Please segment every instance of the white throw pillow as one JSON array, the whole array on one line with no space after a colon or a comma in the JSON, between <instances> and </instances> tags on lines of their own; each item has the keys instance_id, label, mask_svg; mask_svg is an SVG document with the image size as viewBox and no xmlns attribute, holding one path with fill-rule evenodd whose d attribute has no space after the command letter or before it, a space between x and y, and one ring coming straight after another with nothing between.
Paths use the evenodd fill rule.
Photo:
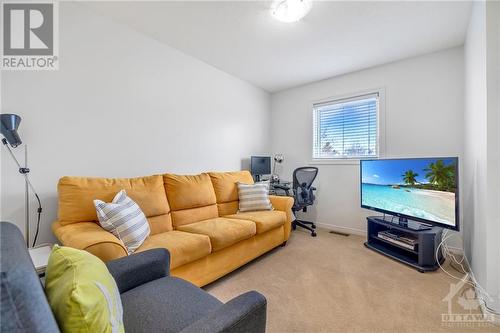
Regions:
<instances>
[{"instance_id":1,"label":"white throw pillow","mask_svg":"<svg viewBox=\"0 0 500 333\"><path fill-rule=\"evenodd\" d=\"M102 227L113 234L122 241L127 249L129 254L133 253L144 241L150 235L150 228L146 217L138 205L130 198L126 194L125 190L121 190L114 198L111 203L107 203L100 200L94 200L94 204L96 208L98 218Z\"/></svg>"},{"instance_id":2,"label":"white throw pillow","mask_svg":"<svg viewBox=\"0 0 500 333\"><path fill-rule=\"evenodd\" d=\"M269 196L269 183L262 182L264 183L248 184L237 183L238 188L239 200L239 212L253 211L268 210L273 210L273 207L270 201Z\"/></svg>"}]
</instances>

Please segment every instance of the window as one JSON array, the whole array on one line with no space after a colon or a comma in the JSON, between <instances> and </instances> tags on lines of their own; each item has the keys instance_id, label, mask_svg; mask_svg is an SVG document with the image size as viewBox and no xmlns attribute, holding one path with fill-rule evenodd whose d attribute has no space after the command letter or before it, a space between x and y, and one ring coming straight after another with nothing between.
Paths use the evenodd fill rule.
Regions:
<instances>
[{"instance_id":1,"label":"window","mask_svg":"<svg viewBox=\"0 0 500 333\"><path fill-rule=\"evenodd\" d=\"M319 160L336 159L356 159L368 157L379 157L380 134L379 125L379 106L380 92L348 98L313 104L313 159Z\"/></svg>"}]
</instances>

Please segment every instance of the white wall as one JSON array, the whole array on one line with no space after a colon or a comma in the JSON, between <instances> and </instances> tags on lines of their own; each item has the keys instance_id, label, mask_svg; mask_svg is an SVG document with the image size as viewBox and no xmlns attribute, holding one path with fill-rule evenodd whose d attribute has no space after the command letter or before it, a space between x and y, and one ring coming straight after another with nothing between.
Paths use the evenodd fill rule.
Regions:
<instances>
[{"instance_id":1,"label":"white wall","mask_svg":"<svg viewBox=\"0 0 500 333\"><path fill-rule=\"evenodd\" d=\"M464 133L464 180L463 184L464 202L464 232L465 240L464 244L466 253L472 264L476 278L482 281L486 281L486 237L487 233L486 226L486 201L487 195L486 190L487 168L487 100L486 81L486 60L485 5L483 1L474 4L465 45L465 94Z\"/></svg>"},{"instance_id":2,"label":"white wall","mask_svg":"<svg viewBox=\"0 0 500 333\"><path fill-rule=\"evenodd\" d=\"M488 149L488 237L487 243L488 267L488 292L493 299L488 301L489 307L500 314L500 218L498 214L498 208L500 204L500 2L490 1L486 3L486 16L487 50L486 54L487 64L487 83L488 127L487 131ZM496 317L500 321L500 315Z\"/></svg>"},{"instance_id":3,"label":"white wall","mask_svg":"<svg viewBox=\"0 0 500 333\"><path fill-rule=\"evenodd\" d=\"M311 103L325 98L345 95L382 87L385 88L385 128L386 148L385 157L439 156L462 156L463 100L463 49L462 47L409 59L341 76L273 94L271 100L272 126L271 137L273 153L284 153L285 159L281 173L281 179L290 179L293 170L297 167L307 165L311 162L312 128L312 116ZM323 226L363 233L366 229L365 217L373 213L360 208L359 193L359 165L334 164L336 165L319 165L317 200L315 206L307 216Z\"/></svg>"},{"instance_id":4,"label":"white wall","mask_svg":"<svg viewBox=\"0 0 500 333\"><path fill-rule=\"evenodd\" d=\"M500 202L500 2L487 2L487 61L489 70L488 83L488 107L490 111L489 117L488 140L488 147L490 156L489 177L490 182L489 193L490 205L489 209L491 232L488 234L489 238L489 256L488 260L492 263L491 274L489 278L491 282L489 292L495 299L487 304L498 313L500 313L500 220L498 209Z\"/></svg>"},{"instance_id":5,"label":"white wall","mask_svg":"<svg viewBox=\"0 0 500 333\"><path fill-rule=\"evenodd\" d=\"M500 4L491 2L475 2L474 4L465 45L465 111L464 134L464 195L465 249L477 281L493 299L488 300L490 307L500 310L500 243L498 239L500 232L498 213L498 206L500 202L500 135L500 102L499 98L500 86L500 59Z\"/></svg>"},{"instance_id":6,"label":"white wall","mask_svg":"<svg viewBox=\"0 0 500 333\"><path fill-rule=\"evenodd\" d=\"M115 177L131 177L165 172L190 173L212 170L240 170L243 160L253 154L269 153L269 113L270 101L268 93L165 45L96 14L79 4L60 2L60 70L51 72L1 72L1 113L18 113L23 119L20 128L21 138L29 145L32 181L42 198L44 209L40 241L53 240L49 226L56 217L57 181L61 176L70 175ZM2 146L1 158L1 219L16 222L24 231L24 184L13 163ZM17 148L16 153L22 158L22 148ZM35 221L35 207L31 219Z\"/></svg>"}]
</instances>

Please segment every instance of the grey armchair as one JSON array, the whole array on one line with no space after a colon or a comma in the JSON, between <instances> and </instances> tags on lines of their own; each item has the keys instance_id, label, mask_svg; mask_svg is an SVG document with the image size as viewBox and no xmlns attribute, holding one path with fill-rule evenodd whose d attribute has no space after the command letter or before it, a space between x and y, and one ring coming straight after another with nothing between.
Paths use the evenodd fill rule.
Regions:
<instances>
[{"instance_id":1,"label":"grey armchair","mask_svg":"<svg viewBox=\"0 0 500 333\"><path fill-rule=\"evenodd\" d=\"M107 266L119 289L124 310L123 317L126 332L180 332L184 333L233 332L265 332L266 320L266 300L264 296L255 291L245 293L224 304L201 289L184 280L169 276L169 252L164 249L154 249L109 262ZM59 332L56 322L45 297L42 286L31 261L22 236L18 228L10 223L0 221L1 293L1 332Z\"/></svg>"}]
</instances>

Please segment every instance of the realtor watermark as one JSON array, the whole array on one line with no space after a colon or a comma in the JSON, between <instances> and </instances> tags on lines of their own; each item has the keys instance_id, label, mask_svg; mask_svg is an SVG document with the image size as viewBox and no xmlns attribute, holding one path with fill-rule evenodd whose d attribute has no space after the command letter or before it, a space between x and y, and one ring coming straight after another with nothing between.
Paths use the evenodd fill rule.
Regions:
<instances>
[{"instance_id":1,"label":"realtor watermark","mask_svg":"<svg viewBox=\"0 0 500 333\"><path fill-rule=\"evenodd\" d=\"M493 315L487 314L478 313L472 314L471 313L467 314L463 313L464 314L442 314L442 326L447 327L466 328L483 327L493 327L494 319Z\"/></svg>"},{"instance_id":2,"label":"realtor watermark","mask_svg":"<svg viewBox=\"0 0 500 333\"><path fill-rule=\"evenodd\" d=\"M58 70L58 43L59 39L58 28L58 2L2 2L1 6L2 28L2 33L0 70Z\"/></svg>"},{"instance_id":3,"label":"realtor watermark","mask_svg":"<svg viewBox=\"0 0 500 333\"><path fill-rule=\"evenodd\" d=\"M465 328L470 328L489 327L493 326L495 319L492 314L482 313L480 307L480 300L477 296L476 292L472 286L467 282L469 280L468 273L462 280L455 284L450 284L450 289L447 295L443 298L443 302L447 302L448 306L448 312L441 314L441 318L442 326L446 327Z\"/></svg>"}]
</instances>

